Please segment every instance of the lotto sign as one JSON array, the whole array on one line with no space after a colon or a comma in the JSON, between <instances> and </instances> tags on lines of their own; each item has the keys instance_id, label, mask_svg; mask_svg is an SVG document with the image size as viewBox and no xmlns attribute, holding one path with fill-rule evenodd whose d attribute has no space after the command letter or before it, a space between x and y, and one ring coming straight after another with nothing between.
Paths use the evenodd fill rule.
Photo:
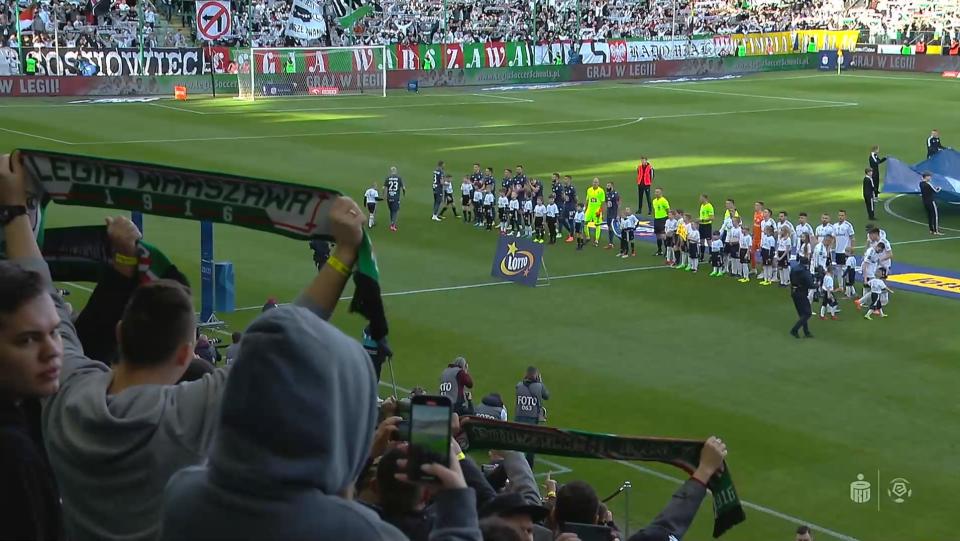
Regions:
<instances>
[{"instance_id":1,"label":"lotto sign","mask_svg":"<svg viewBox=\"0 0 960 541\"><path fill-rule=\"evenodd\" d=\"M209 41L217 40L231 33L232 20L230 13L230 1L226 0L206 0L196 2L196 15L197 31L202 38Z\"/></svg>"}]
</instances>

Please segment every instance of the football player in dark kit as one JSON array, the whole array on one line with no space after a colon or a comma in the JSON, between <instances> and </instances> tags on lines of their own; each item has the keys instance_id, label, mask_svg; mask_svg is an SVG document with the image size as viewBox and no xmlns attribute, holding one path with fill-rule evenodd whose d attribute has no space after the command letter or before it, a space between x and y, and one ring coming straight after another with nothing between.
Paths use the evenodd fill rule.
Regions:
<instances>
[{"instance_id":1,"label":"football player in dark kit","mask_svg":"<svg viewBox=\"0 0 960 541\"><path fill-rule=\"evenodd\" d=\"M390 214L390 230L396 232L397 230L397 221L400 205L401 194L405 196L405 187L402 179L398 174L396 166L392 166L389 174L384 181L384 185L387 197L387 201Z\"/></svg>"},{"instance_id":2,"label":"football player in dark kit","mask_svg":"<svg viewBox=\"0 0 960 541\"><path fill-rule=\"evenodd\" d=\"M874 221L875 219L876 186L871 168L867 168L864 173L864 177L862 181L862 194L869 220Z\"/></svg>"},{"instance_id":3,"label":"football player in dark kit","mask_svg":"<svg viewBox=\"0 0 960 541\"><path fill-rule=\"evenodd\" d=\"M443 219L439 217L440 208L443 202L444 194L444 181L445 177L444 166L444 161L438 161L437 167L433 173L433 181L432 185L433 197L433 210L432 221L440 221Z\"/></svg>"},{"instance_id":4,"label":"football player in dark kit","mask_svg":"<svg viewBox=\"0 0 960 541\"><path fill-rule=\"evenodd\" d=\"M807 266L808 262L805 258L801 257L797 260L790 263L790 273L791 295L793 302L799 318L792 328L790 334L796 338L801 338L798 332L802 327L805 339L814 337L809 331L808 322L812 314L812 311L808 295L809 290L815 288L814 279Z\"/></svg>"}]
</instances>

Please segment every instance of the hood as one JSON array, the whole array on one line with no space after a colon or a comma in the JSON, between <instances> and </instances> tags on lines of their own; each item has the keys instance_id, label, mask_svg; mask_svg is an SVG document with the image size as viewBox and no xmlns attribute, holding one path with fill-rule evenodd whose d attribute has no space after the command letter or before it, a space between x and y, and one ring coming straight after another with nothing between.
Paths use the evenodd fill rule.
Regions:
<instances>
[{"instance_id":1,"label":"hood","mask_svg":"<svg viewBox=\"0 0 960 541\"><path fill-rule=\"evenodd\" d=\"M216 483L247 492L312 487L328 495L338 494L358 478L367 457L375 428L377 385L369 357L360 344L307 309L297 306L283 306L260 315L244 333L243 346L232 367L222 400L222 408L209 466Z\"/></svg>"},{"instance_id":2,"label":"hood","mask_svg":"<svg viewBox=\"0 0 960 541\"><path fill-rule=\"evenodd\" d=\"M501 396L497 393L492 393L483 397L482 404L493 407L503 407L503 402Z\"/></svg>"}]
</instances>

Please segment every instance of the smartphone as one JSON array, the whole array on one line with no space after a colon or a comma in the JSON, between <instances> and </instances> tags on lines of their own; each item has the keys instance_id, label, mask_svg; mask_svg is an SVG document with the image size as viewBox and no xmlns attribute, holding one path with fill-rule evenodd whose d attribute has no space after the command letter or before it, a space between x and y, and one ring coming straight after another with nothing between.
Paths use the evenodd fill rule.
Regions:
<instances>
[{"instance_id":1,"label":"smartphone","mask_svg":"<svg viewBox=\"0 0 960 541\"><path fill-rule=\"evenodd\" d=\"M411 479L433 481L434 477L421 471L421 466L425 464L436 463L449 467L451 438L451 417L452 409L450 400L443 396L415 395L411 400L409 440L409 474Z\"/></svg>"},{"instance_id":2,"label":"smartphone","mask_svg":"<svg viewBox=\"0 0 960 541\"><path fill-rule=\"evenodd\" d=\"M580 541L611 541L612 537L612 529L607 526L579 523L572 523L568 522L563 524L561 531L564 533L572 533L576 534Z\"/></svg>"}]
</instances>

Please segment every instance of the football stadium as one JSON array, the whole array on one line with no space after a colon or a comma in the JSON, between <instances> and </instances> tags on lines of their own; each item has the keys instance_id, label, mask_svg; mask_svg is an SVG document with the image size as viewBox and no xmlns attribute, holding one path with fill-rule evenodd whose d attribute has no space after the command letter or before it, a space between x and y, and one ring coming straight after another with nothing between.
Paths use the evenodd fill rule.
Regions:
<instances>
[{"instance_id":1,"label":"football stadium","mask_svg":"<svg viewBox=\"0 0 960 541\"><path fill-rule=\"evenodd\" d=\"M956 323L960 298L960 75L960 5L899 0L534 0L253 0L76 2L0 0L0 226L0 441L4 539L177 539L736 540L951 541L959 525L953 501L960 441Z\"/></svg>"}]
</instances>

